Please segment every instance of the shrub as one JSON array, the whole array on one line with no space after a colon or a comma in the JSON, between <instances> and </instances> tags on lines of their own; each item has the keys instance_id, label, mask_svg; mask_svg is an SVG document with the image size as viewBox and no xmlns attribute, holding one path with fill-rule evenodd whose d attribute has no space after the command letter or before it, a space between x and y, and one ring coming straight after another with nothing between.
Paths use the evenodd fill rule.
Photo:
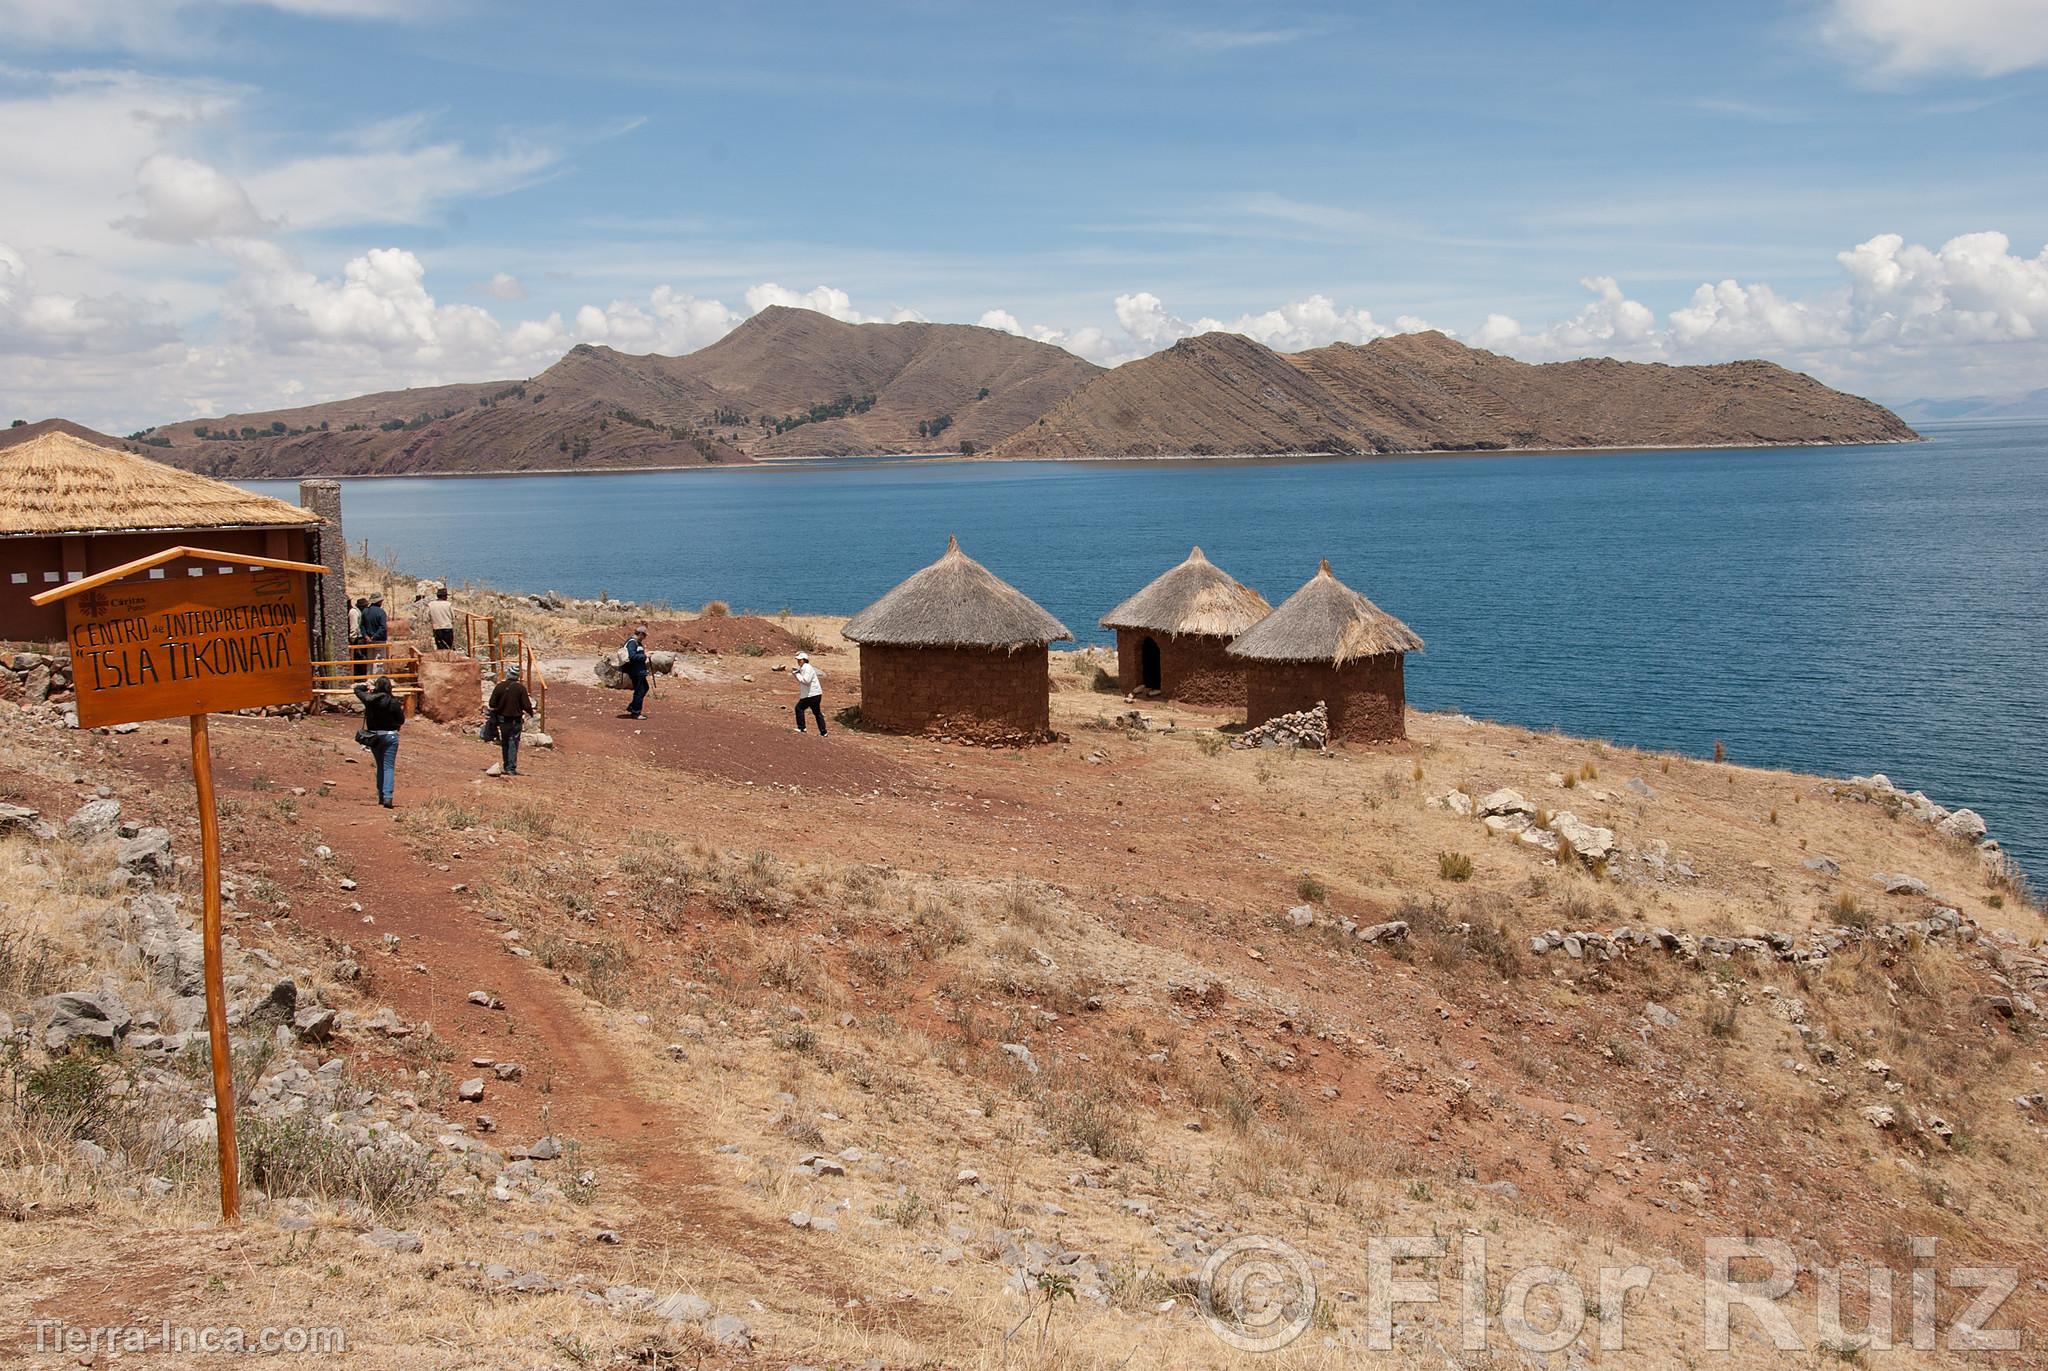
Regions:
<instances>
[{"instance_id":1,"label":"shrub","mask_svg":"<svg viewBox=\"0 0 2048 1371\"><path fill-rule=\"evenodd\" d=\"M438 1186L440 1170L431 1153L415 1144L380 1141L356 1149L344 1135L317 1122L299 1118L273 1119L252 1112L246 1118L238 1145L247 1180L272 1196L288 1195L358 1201L381 1215L398 1215L432 1198Z\"/></svg>"},{"instance_id":2,"label":"shrub","mask_svg":"<svg viewBox=\"0 0 2048 1371\"><path fill-rule=\"evenodd\" d=\"M729 602L714 599L704 603L700 610L700 616L705 618L724 617L731 613Z\"/></svg>"},{"instance_id":3,"label":"shrub","mask_svg":"<svg viewBox=\"0 0 2048 1371\"><path fill-rule=\"evenodd\" d=\"M1296 883L1296 893L1302 900L1314 903L1324 903L1328 897L1328 888L1322 880L1310 872L1302 872Z\"/></svg>"},{"instance_id":4,"label":"shrub","mask_svg":"<svg viewBox=\"0 0 2048 1371\"><path fill-rule=\"evenodd\" d=\"M1076 1148L1102 1160L1135 1162L1143 1160L1143 1151L1137 1140L1129 1117L1114 1100L1105 1096L1068 1095L1063 1097L1048 1096L1039 1101L1039 1113L1059 1145Z\"/></svg>"},{"instance_id":5,"label":"shrub","mask_svg":"<svg viewBox=\"0 0 2048 1371\"><path fill-rule=\"evenodd\" d=\"M1726 761L1726 749L1725 744L1721 739L1716 739L1714 744L1713 755L1714 762L1721 763Z\"/></svg>"},{"instance_id":6,"label":"shrub","mask_svg":"<svg viewBox=\"0 0 2048 1371\"><path fill-rule=\"evenodd\" d=\"M1472 859L1468 854L1446 851L1439 854L1439 875L1443 879L1455 882L1463 882L1469 880L1473 874L1474 868Z\"/></svg>"},{"instance_id":7,"label":"shrub","mask_svg":"<svg viewBox=\"0 0 2048 1371\"><path fill-rule=\"evenodd\" d=\"M116 1107L106 1075L98 1063L86 1057L67 1056L51 1059L28 1074L24 1087L25 1102L29 1110L50 1120L72 1136L80 1138L104 1137L109 1133Z\"/></svg>"}]
</instances>

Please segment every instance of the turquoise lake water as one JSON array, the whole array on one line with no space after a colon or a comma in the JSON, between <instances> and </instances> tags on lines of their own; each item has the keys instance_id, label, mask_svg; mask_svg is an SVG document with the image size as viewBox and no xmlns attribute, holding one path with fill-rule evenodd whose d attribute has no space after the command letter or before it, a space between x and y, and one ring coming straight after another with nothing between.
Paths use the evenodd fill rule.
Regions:
<instances>
[{"instance_id":1,"label":"turquoise lake water","mask_svg":"<svg viewBox=\"0 0 2048 1371\"><path fill-rule=\"evenodd\" d=\"M344 483L346 534L416 573L579 595L850 614L941 553L947 536L1058 615L1082 642L1108 641L1096 618L1199 543L1213 560L1278 603L1329 557L1338 575L1416 628L1429 645L1408 667L1414 704L1705 756L1720 738L1735 761L1837 774L1879 771L1946 804L1974 806L2038 881L2048 871L2048 423L1936 427L1925 444L1870 447L1406 458L1114 463L854 461L648 474L360 480ZM292 482L251 486L295 500Z\"/></svg>"}]
</instances>

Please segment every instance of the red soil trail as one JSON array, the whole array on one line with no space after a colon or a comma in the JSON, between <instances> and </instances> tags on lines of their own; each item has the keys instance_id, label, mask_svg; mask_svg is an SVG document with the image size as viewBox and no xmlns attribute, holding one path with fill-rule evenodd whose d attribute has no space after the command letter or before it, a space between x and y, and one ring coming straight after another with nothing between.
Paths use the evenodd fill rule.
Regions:
<instances>
[{"instance_id":1,"label":"red soil trail","mask_svg":"<svg viewBox=\"0 0 2048 1371\"><path fill-rule=\"evenodd\" d=\"M520 925L516 909L484 910L465 888L489 874L489 853L450 833L445 862L419 855L392 813L376 805L368 757L351 765L353 719L342 717L285 725L273 720L220 719L216 725L216 768L222 793L243 796L266 785L306 784L296 827L224 821L224 860L229 868L265 873L287 892L294 921L323 940L351 946L366 975L360 988L368 1002L388 1004L409 1024L429 1023L451 1052L441 1067L451 1080L480 1074L488 1085L481 1105L423 1097L423 1105L472 1125L478 1112L494 1117L499 1131L485 1139L499 1147L523 1145L545 1132L577 1141L607 1190L627 1185L640 1217L618 1228L625 1245L652 1250L698 1246L740 1256L787 1287L808 1288L841 1304L865 1294L793 1236L730 1203L730 1183L712 1174L707 1160L715 1143L688 1113L650 1094L594 1019L599 1010L537 961L510 953L501 934ZM496 753L468 736L414 724L402 736L397 795L402 811L437 798L473 804L475 767ZM180 755L170 747L136 746L146 733L125 740L124 759L169 794L186 784ZM932 1337L917 1306L878 1307L863 1299L855 1318L874 1328ZM551 758L528 751L519 780L486 783L495 786L544 785ZM324 842L335 851L333 862L298 862L279 846L281 832L307 851ZM502 1083L472 1058L520 1063L523 1079ZM471 990L487 990L505 1005L495 1010L467 1002ZM357 1044L395 1062L402 1050L373 1041ZM383 951L386 934L400 939L394 953ZM323 780L336 783L328 795L312 793ZM344 871L357 887L341 889Z\"/></svg>"}]
</instances>

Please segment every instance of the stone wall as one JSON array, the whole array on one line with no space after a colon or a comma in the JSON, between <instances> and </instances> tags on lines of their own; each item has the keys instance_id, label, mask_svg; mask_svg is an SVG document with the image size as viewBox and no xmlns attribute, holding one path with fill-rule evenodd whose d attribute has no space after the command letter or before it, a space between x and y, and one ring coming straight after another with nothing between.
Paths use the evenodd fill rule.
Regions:
<instances>
[{"instance_id":1,"label":"stone wall","mask_svg":"<svg viewBox=\"0 0 2048 1371\"><path fill-rule=\"evenodd\" d=\"M311 540L315 557L329 569L319 580L313 597L318 656L331 661L347 659L347 624L349 603L346 581L346 540L342 525L342 496L339 481L312 479L300 481L300 504L324 521Z\"/></svg>"},{"instance_id":2,"label":"stone wall","mask_svg":"<svg viewBox=\"0 0 2048 1371\"><path fill-rule=\"evenodd\" d=\"M1141 630L1119 629L1117 633L1119 686L1126 694L1144 687L1142 667L1143 643L1149 638L1158 644L1160 656L1160 697L1197 705L1240 708L1245 704L1245 665L1226 654L1227 638L1209 636L1152 634Z\"/></svg>"},{"instance_id":3,"label":"stone wall","mask_svg":"<svg viewBox=\"0 0 2048 1371\"><path fill-rule=\"evenodd\" d=\"M1048 654L1043 645L1013 650L863 645L859 648L862 724L889 732L921 734L988 746L1046 741L1050 736Z\"/></svg>"},{"instance_id":4,"label":"stone wall","mask_svg":"<svg viewBox=\"0 0 2048 1371\"><path fill-rule=\"evenodd\" d=\"M1312 708L1319 700L1327 704L1331 742L1376 742L1404 738L1404 657L1400 654L1383 654L1338 668L1323 664L1252 662L1247 666L1247 722L1254 726L1281 715Z\"/></svg>"}]
</instances>

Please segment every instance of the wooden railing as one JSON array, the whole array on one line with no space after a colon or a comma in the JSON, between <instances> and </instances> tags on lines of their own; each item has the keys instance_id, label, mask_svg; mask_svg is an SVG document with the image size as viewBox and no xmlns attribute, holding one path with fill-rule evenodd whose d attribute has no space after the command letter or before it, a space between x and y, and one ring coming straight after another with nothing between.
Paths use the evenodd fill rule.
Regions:
<instances>
[{"instance_id":1,"label":"wooden railing","mask_svg":"<svg viewBox=\"0 0 2048 1371\"><path fill-rule=\"evenodd\" d=\"M389 677L394 693L409 702L420 694L417 657L410 653L381 659L356 658L313 661L313 693L316 698L352 699L356 685L366 684L379 676Z\"/></svg>"}]
</instances>

